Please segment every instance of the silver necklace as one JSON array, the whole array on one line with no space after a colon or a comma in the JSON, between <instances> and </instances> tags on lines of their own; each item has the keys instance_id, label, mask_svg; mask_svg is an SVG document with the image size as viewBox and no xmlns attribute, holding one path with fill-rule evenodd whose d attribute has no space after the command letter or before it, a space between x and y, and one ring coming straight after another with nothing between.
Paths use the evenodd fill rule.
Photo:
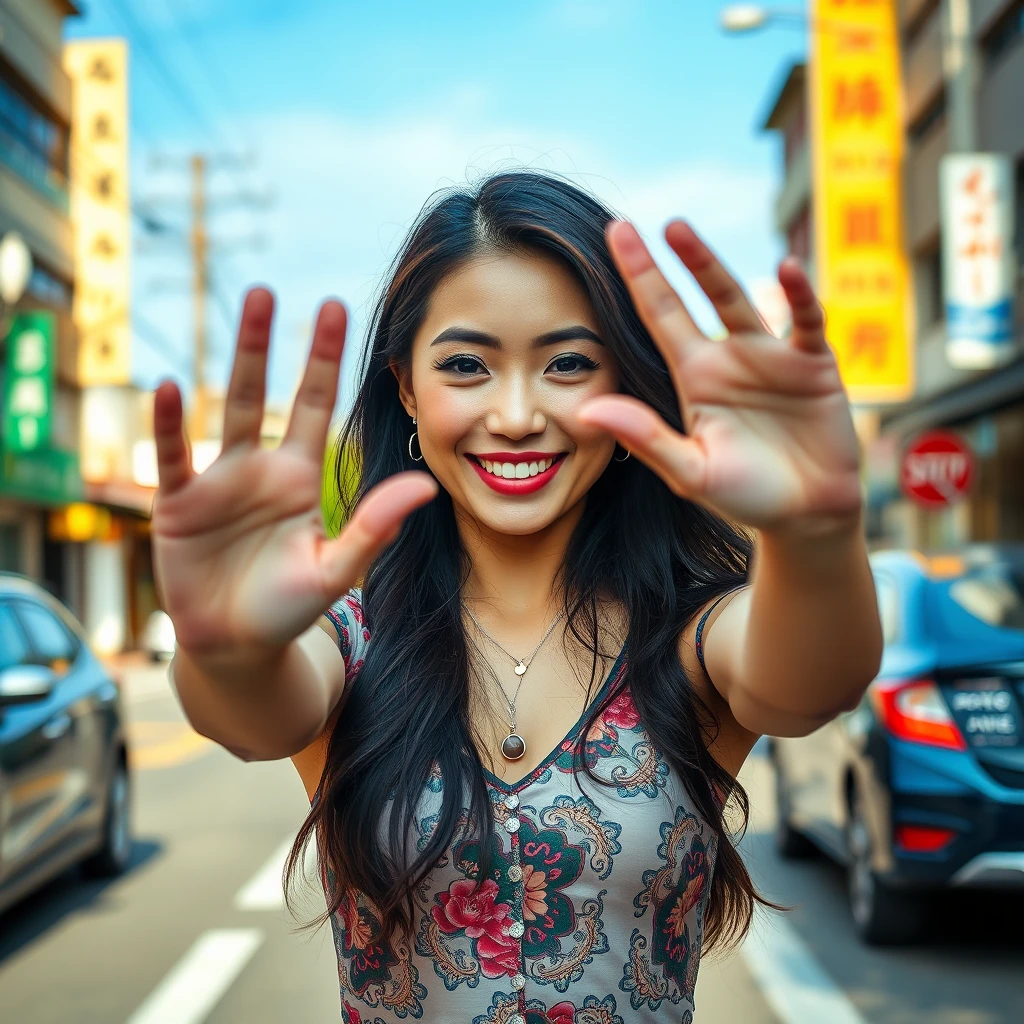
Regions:
<instances>
[{"instance_id":1,"label":"silver necklace","mask_svg":"<svg viewBox=\"0 0 1024 1024\"><path fill-rule=\"evenodd\" d=\"M526 672L540 648L548 637L565 612L560 612L553 621L527 661L512 655L499 644L482 626L467 606L463 603L465 610L483 636L515 663L514 671L519 677L519 684L512 699L508 698L503 686L499 684L508 709L509 721L509 734L501 742L500 749L503 757L510 761L516 761L523 757L526 751L525 741L516 731L516 710L515 703Z\"/></svg>"}]
</instances>

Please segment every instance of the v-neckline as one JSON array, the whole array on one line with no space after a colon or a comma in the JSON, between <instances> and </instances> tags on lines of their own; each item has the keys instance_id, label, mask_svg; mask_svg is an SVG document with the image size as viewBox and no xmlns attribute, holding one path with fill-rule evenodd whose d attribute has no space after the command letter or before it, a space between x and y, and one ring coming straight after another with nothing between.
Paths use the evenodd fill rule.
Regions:
<instances>
[{"instance_id":1,"label":"v-neckline","mask_svg":"<svg viewBox=\"0 0 1024 1024\"><path fill-rule=\"evenodd\" d=\"M595 697L586 707L568 733L561 739L544 759L526 776L514 783L506 782L484 767L483 772L488 782L505 793L514 793L526 787L552 763L563 752L566 742L575 741L585 721L593 710L605 697L620 675L625 652L624 643L606 678Z\"/></svg>"}]
</instances>

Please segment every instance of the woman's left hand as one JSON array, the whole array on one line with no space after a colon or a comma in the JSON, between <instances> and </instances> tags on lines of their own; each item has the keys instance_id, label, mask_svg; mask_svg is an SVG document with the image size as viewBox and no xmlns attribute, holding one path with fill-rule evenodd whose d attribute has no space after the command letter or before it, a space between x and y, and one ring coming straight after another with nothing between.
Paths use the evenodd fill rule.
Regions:
<instances>
[{"instance_id":1,"label":"woman's left hand","mask_svg":"<svg viewBox=\"0 0 1024 1024\"><path fill-rule=\"evenodd\" d=\"M858 522L861 507L860 452L849 405L833 353L825 339L823 311L798 261L789 257L781 264L778 276L792 311L793 332L785 341L771 335L739 285L685 222L673 221L666 227L665 238L712 303L729 335L713 342L696 327L683 302L658 269L635 228L626 221L612 221L607 228L608 244L641 318L667 363L679 399L686 435L673 430L649 405L626 395L608 395L593 399L580 410L580 422L606 429L664 480L674 493L703 505L719 515L757 530L815 532Z\"/></svg>"}]
</instances>

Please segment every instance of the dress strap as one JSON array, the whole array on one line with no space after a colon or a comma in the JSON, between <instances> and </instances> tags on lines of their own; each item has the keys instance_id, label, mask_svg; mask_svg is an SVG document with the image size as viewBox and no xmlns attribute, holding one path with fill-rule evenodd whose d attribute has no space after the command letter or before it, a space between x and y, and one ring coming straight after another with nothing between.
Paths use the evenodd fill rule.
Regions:
<instances>
[{"instance_id":1,"label":"dress strap","mask_svg":"<svg viewBox=\"0 0 1024 1024\"><path fill-rule=\"evenodd\" d=\"M702 615L697 627L695 637L695 645L698 658L705 675L710 679L705 663L702 636L706 621L713 610L723 599L743 587L742 586L729 589L720 595Z\"/></svg>"}]
</instances>

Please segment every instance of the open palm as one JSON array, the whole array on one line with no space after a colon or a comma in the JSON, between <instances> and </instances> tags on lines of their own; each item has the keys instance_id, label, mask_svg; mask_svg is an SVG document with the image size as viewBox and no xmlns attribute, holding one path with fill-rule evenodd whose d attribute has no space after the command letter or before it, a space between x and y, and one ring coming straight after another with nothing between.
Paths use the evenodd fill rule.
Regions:
<instances>
[{"instance_id":1,"label":"open palm","mask_svg":"<svg viewBox=\"0 0 1024 1024\"><path fill-rule=\"evenodd\" d=\"M729 334L713 342L698 329L684 304L657 267L633 226L618 220L607 227L608 244L641 317L668 365L681 407L686 434L673 430L648 405L625 395L594 398L579 415L584 422L605 428L660 476L676 494L703 504L721 516L760 529L853 519L861 506L859 447L848 402L833 353L825 340L823 312L798 261L789 258L780 266L779 279L792 310L793 330L786 340L771 335L740 287L688 225L675 220L666 228L666 239L711 301Z\"/></svg>"},{"instance_id":2,"label":"open palm","mask_svg":"<svg viewBox=\"0 0 1024 1024\"><path fill-rule=\"evenodd\" d=\"M346 328L345 307L330 301L321 307L307 364L283 441L276 450L260 447L273 300L265 289L253 289L246 297L226 402L221 455L201 475L194 472L183 428L181 394L173 384L161 384L154 397L154 423L159 479L151 527L156 578L163 606L174 622L178 643L192 654L212 659L257 655L286 645L306 629L361 576L371 558L396 535L406 515L438 493L435 481L423 472L398 473L369 492L339 536L331 541L326 535L321 510L322 472Z\"/></svg>"}]
</instances>

